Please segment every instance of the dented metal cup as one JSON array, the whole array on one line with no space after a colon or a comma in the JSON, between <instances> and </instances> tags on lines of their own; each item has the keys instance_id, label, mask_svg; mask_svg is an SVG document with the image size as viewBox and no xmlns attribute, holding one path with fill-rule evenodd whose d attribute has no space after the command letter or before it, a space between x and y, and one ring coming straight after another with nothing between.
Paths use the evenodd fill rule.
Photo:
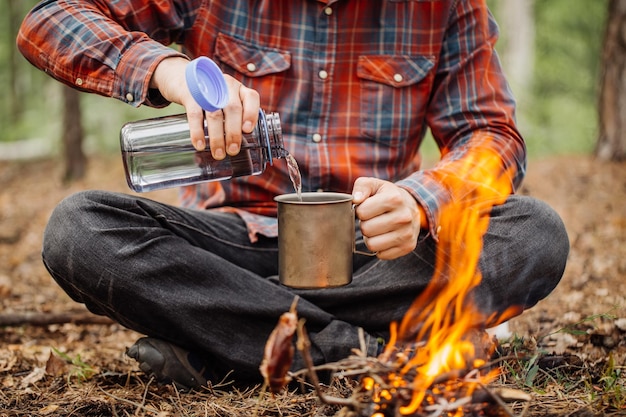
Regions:
<instances>
[{"instance_id":1,"label":"dented metal cup","mask_svg":"<svg viewBox=\"0 0 626 417\"><path fill-rule=\"evenodd\" d=\"M278 204L279 280L284 285L296 288L321 288L342 286L350 283L352 279L353 255L355 243L355 217L351 194L328 192L309 192L301 194L302 202L295 193L282 195L275 198Z\"/></svg>"}]
</instances>

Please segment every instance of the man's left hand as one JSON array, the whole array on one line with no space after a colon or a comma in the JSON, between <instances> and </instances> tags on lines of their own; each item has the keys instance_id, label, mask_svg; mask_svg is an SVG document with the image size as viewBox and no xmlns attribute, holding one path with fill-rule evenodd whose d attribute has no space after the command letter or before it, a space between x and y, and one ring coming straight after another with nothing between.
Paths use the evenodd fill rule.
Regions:
<instances>
[{"instance_id":1,"label":"man's left hand","mask_svg":"<svg viewBox=\"0 0 626 417\"><path fill-rule=\"evenodd\" d=\"M368 249L377 253L378 258L388 260L398 258L411 252L416 246L420 231L420 212L418 203L408 191L390 182L374 178L364 177L356 179L353 189L353 203L357 205L356 214L361 222L361 230Z\"/></svg>"}]
</instances>

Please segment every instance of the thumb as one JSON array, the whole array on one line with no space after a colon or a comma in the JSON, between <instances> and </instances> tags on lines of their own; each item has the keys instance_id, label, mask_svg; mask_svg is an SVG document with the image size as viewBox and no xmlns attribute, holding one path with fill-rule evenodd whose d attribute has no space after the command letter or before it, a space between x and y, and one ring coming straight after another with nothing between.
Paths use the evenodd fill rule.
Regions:
<instances>
[{"instance_id":1,"label":"thumb","mask_svg":"<svg viewBox=\"0 0 626 417\"><path fill-rule=\"evenodd\" d=\"M380 188L384 182L378 179L370 177L361 177L356 180L354 184L352 193L353 197L353 203L357 205L361 203L371 196L377 193Z\"/></svg>"}]
</instances>

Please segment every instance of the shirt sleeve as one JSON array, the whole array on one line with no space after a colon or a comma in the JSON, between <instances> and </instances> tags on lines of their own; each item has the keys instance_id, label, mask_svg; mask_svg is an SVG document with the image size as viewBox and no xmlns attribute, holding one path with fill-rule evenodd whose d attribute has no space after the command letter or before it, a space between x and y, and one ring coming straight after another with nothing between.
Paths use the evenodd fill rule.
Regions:
<instances>
[{"instance_id":1,"label":"shirt sleeve","mask_svg":"<svg viewBox=\"0 0 626 417\"><path fill-rule=\"evenodd\" d=\"M155 107L162 107L169 104L156 90L149 89L149 82L156 65L166 57L185 55L168 46L182 40L186 28L191 26L195 17L194 1L151 1L147 0L93 1L46 0L39 3L24 19L17 37L17 45L22 54L35 66L65 84L80 90L116 98L135 106L143 104Z\"/></svg>"},{"instance_id":2,"label":"shirt sleeve","mask_svg":"<svg viewBox=\"0 0 626 417\"><path fill-rule=\"evenodd\" d=\"M439 213L443 205L463 199L471 192L467 186L481 186L474 178L499 178L506 175L512 193L520 184L525 174L526 160L526 148L515 122L515 104L494 48L498 35L498 27L482 1L457 1L451 17L439 61L434 88L427 115L427 122L442 154L442 158L433 168L416 172L397 183L412 193L425 210L431 233L436 240L439 228ZM500 163L496 164L477 157L477 149L499 157ZM465 187L458 187L459 180L465 180Z\"/></svg>"}]
</instances>

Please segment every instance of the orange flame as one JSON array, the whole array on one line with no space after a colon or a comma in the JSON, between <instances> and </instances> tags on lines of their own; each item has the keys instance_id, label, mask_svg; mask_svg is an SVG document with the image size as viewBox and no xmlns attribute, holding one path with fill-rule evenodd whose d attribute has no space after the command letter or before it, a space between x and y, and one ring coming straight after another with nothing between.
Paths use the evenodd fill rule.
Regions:
<instances>
[{"instance_id":1,"label":"orange flame","mask_svg":"<svg viewBox=\"0 0 626 417\"><path fill-rule=\"evenodd\" d=\"M486 317L471 300L471 290L479 284L482 278L478 266L482 245L482 238L488 227L490 210L493 206L504 202L512 190L511 173L503 169L501 157L489 146L494 142L487 142L485 146L473 149L468 156L440 167L432 173L450 187L453 202L442 208L434 276L427 288L412 304L400 324L392 323L390 340L379 359L383 362L398 358L397 354L410 345L410 353L404 356L406 363L387 377L393 387L406 387L409 383L412 394L410 402L399 409L401 415L408 415L416 412L424 401L426 393L438 376L447 373L477 367L485 363L476 358L475 346L469 336L474 329L483 328L486 322L496 322L495 317ZM481 382L486 383L496 377L497 373L485 376ZM414 376L411 383L407 377L409 372ZM381 398L389 393L378 393ZM509 318L502 316L499 320Z\"/></svg>"}]
</instances>

